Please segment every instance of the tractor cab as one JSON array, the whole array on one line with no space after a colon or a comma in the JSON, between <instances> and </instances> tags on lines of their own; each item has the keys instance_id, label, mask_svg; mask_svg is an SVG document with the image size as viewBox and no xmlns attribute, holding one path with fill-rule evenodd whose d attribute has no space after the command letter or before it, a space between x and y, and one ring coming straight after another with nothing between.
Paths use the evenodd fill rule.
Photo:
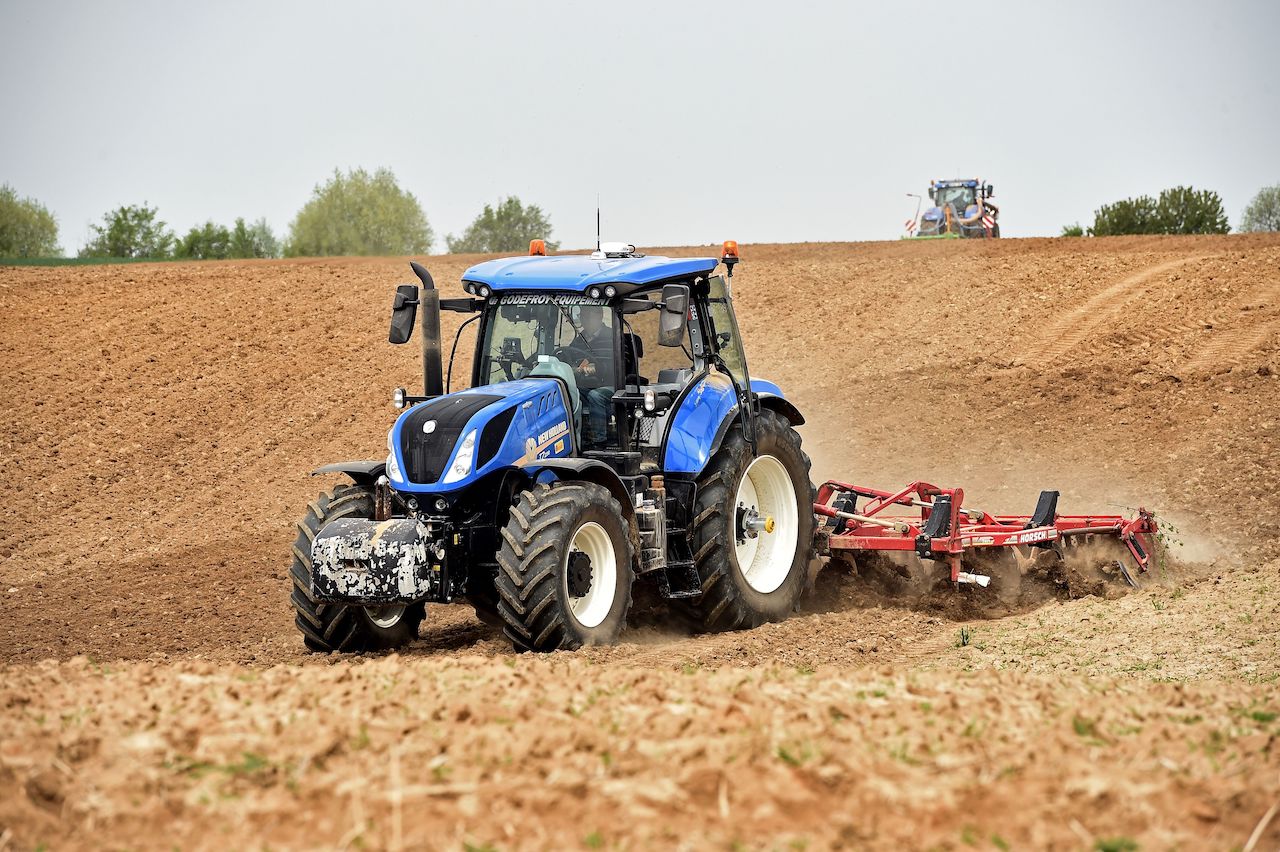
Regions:
<instances>
[{"instance_id":1,"label":"tractor cab","mask_svg":"<svg viewBox=\"0 0 1280 852\"><path fill-rule=\"evenodd\" d=\"M534 378L553 379L562 390L572 444L566 443L559 453L599 460L624 477L663 470L672 439L679 441L684 433L668 429L679 400L698 379L728 390L727 399L737 402L752 386L727 281L736 260L736 246L731 245L722 259L647 257L628 244L608 243L591 256L530 256L489 261L470 268L463 276L463 288L477 299L442 302L442 308L476 310L480 325L471 376L473 390ZM774 387L766 383L757 389L769 394ZM714 272L725 261L727 275Z\"/></svg>"},{"instance_id":2,"label":"tractor cab","mask_svg":"<svg viewBox=\"0 0 1280 852\"><path fill-rule=\"evenodd\" d=\"M931 188L930 195L936 207L941 208L950 208L955 211L962 212L974 206L977 196L976 181L966 181L958 185L954 182L945 181L940 185L936 185Z\"/></svg>"}]
</instances>

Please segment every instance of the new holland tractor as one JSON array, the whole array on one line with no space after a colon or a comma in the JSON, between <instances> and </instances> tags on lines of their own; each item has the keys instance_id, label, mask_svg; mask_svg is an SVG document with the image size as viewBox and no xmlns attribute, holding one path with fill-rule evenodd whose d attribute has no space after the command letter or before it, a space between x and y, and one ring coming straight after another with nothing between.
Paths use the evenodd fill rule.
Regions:
<instances>
[{"instance_id":1,"label":"new holland tractor","mask_svg":"<svg viewBox=\"0 0 1280 852\"><path fill-rule=\"evenodd\" d=\"M650 584L678 616L707 632L752 627L791 614L805 586L815 544L814 487L797 428L805 419L775 384L750 376L730 293L738 245L726 241L721 258L644 257L631 245L607 243L589 256L548 256L538 240L527 255L473 265L462 277L466 298L440 299L429 272L411 263L420 284L399 285L392 308L389 342L403 345L419 324L424 366L423 394L393 393L401 412L389 430L386 459L325 464L315 474L342 474L351 481L318 496L301 522L293 550L291 599L305 644L310 650L351 652L395 648L415 638L429 603L469 603L483 621L501 629L518 650L547 651L615 641L625 626L636 583ZM440 309L470 314L478 328L469 389L448 392L442 385Z\"/></svg>"},{"instance_id":2,"label":"new holland tractor","mask_svg":"<svg viewBox=\"0 0 1280 852\"><path fill-rule=\"evenodd\" d=\"M989 200L995 194L992 185L979 179L932 180L928 195L933 204L908 224L913 236L921 238L941 237L982 238L999 238L999 207Z\"/></svg>"}]
</instances>

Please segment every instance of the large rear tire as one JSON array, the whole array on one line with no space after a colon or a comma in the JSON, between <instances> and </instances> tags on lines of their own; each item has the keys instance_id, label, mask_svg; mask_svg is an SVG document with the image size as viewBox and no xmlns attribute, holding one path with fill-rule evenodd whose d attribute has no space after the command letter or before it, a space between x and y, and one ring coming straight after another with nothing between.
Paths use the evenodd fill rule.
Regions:
<instances>
[{"instance_id":1,"label":"large rear tire","mask_svg":"<svg viewBox=\"0 0 1280 852\"><path fill-rule=\"evenodd\" d=\"M319 601L311 593L312 570L311 548L318 531L334 519L346 517L374 518L374 499L371 491L355 485L341 485L321 495L308 506L308 512L297 525L298 534L293 546L293 559L290 571L292 582L291 602L295 612L295 622L308 649L317 652L360 652L384 650L400 647L416 638L419 626L425 616L425 605L421 603L405 606L367 607Z\"/></svg>"},{"instance_id":2,"label":"large rear tire","mask_svg":"<svg viewBox=\"0 0 1280 852\"><path fill-rule=\"evenodd\" d=\"M632 600L633 552L631 537L620 505L605 487L590 483L538 484L521 493L501 534L503 541L497 556L499 569L495 584L504 632L517 650L548 651L614 643L623 629Z\"/></svg>"},{"instance_id":3,"label":"large rear tire","mask_svg":"<svg viewBox=\"0 0 1280 852\"><path fill-rule=\"evenodd\" d=\"M810 460L801 447L801 437L781 415L765 409L756 419L757 456L753 457L739 425L731 427L721 447L708 464L698 482L692 539L695 564L702 583L702 596L694 603L680 605L698 629L714 632L756 627L767 621L780 621L792 613L805 589L814 546L813 501L817 495L810 481ZM771 521L773 529L760 529L750 536L752 520L757 525Z\"/></svg>"}]
</instances>

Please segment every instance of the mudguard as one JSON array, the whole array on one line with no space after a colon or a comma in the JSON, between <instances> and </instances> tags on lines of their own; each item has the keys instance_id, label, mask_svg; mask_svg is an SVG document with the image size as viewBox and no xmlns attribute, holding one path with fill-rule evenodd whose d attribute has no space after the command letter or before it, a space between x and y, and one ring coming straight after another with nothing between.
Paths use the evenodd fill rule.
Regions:
<instances>
[{"instance_id":1,"label":"mudguard","mask_svg":"<svg viewBox=\"0 0 1280 852\"><path fill-rule=\"evenodd\" d=\"M730 379L722 373L712 372L700 379L681 400L672 420L666 439L663 463L664 472L698 475L719 448L728 429L737 420L739 407ZM804 419L798 409L783 396L779 385L766 380L751 379L751 389L757 396L762 408L776 411L795 425L804 424Z\"/></svg>"},{"instance_id":2,"label":"mudguard","mask_svg":"<svg viewBox=\"0 0 1280 852\"><path fill-rule=\"evenodd\" d=\"M372 487L376 481L385 472L386 460L374 461L345 461L326 464L312 471L310 475L317 476L335 473L340 473L346 475L357 485L368 487Z\"/></svg>"},{"instance_id":3,"label":"mudguard","mask_svg":"<svg viewBox=\"0 0 1280 852\"><path fill-rule=\"evenodd\" d=\"M530 482L543 482L553 479L563 481L581 481L590 482L604 486L620 504L624 514L628 519L632 519L635 513L634 498L628 492L624 484L614 469L599 460L586 458L554 458L523 464L522 469L529 478Z\"/></svg>"}]
</instances>

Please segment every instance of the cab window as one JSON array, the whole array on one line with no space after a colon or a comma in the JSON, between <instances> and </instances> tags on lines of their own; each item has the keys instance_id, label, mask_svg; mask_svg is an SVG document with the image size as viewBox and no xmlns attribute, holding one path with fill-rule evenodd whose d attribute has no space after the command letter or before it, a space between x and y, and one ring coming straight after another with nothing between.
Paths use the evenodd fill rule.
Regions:
<instances>
[{"instance_id":1,"label":"cab window","mask_svg":"<svg viewBox=\"0 0 1280 852\"><path fill-rule=\"evenodd\" d=\"M513 380L525 376L539 362L539 355L562 361L577 374L585 357L591 361L590 377L605 383L611 378L612 344L614 317L611 311L595 306L593 318L582 316L591 307L562 305L550 300L541 304L501 304L487 323L479 374L480 384L490 384ZM584 325L594 325L598 320L600 331L587 342L582 336ZM579 384L593 384L585 375L579 379Z\"/></svg>"},{"instance_id":2,"label":"cab window","mask_svg":"<svg viewBox=\"0 0 1280 852\"><path fill-rule=\"evenodd\" d=\"M660 312L656 307L661 295L659 290L627 298L623 313L623 353L628 379L635 377L641 385L687 381L695 367L688 329L680 347L663 347L658 344L658 335ZM638 340L640 345L633 347L628 344L633 339ZM655 307L643 307L645 303Z\"/></svg>"},{"instance_id":3,"label":"cab window","mask_svg":"<svg viewBox=\"0 0 1280 852\"><path fill-rule=\"evenodd\" d=\"M729 299L726 283L722 276L715 276L709 279L709 302L708 309L716 347L728 370L741 387L747 387L748 377L745 354L732 305Z\"/></svg>"}]
</instances>

